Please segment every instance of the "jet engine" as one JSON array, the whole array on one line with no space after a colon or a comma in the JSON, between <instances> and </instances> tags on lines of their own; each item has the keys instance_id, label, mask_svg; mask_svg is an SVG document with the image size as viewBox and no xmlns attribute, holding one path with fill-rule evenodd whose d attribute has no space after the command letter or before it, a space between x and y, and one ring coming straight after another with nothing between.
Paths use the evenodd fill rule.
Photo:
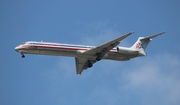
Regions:
<instances>
[{"instance_id":1,"label":"jet engine","mask_svg":"<svg viewBox=\"0 0 180 105\"><path fill-rule=\"evenodd\" d=\"M117 47L117 49L118 53L122 54L126 54L137 55L139 52L137 50L129 48L121 47Z\"/></svg>"}]
</instances>

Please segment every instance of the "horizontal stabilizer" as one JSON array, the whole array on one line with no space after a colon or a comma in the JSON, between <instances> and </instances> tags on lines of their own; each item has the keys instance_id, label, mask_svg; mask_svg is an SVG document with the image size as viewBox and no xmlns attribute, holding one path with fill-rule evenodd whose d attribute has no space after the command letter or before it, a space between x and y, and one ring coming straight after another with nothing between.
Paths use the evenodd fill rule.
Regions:
<instances>
[{"instance_id":1,"label":"horizontal stabilizer","mask_svg":"<svg viewBox=\"0 0 180 105\"><path fill-rule=\"evenodd\" d=\"M141 39L139 40L148 40L160 35L164 34L166 32L160 32L162 33L155 34Z\"/></svg>"}]
</instances>

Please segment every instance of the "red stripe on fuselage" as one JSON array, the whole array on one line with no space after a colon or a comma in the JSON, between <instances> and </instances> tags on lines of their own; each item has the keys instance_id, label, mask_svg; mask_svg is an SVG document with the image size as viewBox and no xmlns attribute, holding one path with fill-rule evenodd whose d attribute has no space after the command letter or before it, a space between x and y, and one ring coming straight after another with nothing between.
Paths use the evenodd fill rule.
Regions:
<instances>
[{"instance_id":1,"label":"red stripe on fuselage","mask_svg":"<svg viewBox=\"0 0 180 105\"><path fill-rule=\"evenodd\" d=\"M21 47L26 46L30 48L47 48L51 49L55 48L56 49L69 50L76 50L74 51L81 50L87 50L91 48L85 48L73 47L69 47L55 46L41 46L29 44L25 44ZM115 53L119 53L115 50L111 50L108 52Z\"/></svg>"}]
</instances>

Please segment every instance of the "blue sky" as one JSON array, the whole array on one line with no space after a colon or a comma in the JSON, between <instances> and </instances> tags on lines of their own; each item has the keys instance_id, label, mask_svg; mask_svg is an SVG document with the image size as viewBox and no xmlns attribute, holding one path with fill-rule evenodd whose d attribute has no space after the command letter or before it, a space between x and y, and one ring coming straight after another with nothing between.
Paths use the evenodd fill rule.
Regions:
<instances>
[{"instance_id":1,"label":"blue sky","mask_svg":"<svg viewBox=\"0 0 180 105\"><path fill-rule=\"evenodd\" d=\"M167 0L146 1L142 0L131 1L127 0L80 0L76 1L72 0L1 0L0 3L0 44L1 52L0 56L1 60L0 69L0 105L37 105L41 104L46 105L58 105L56 104L73 105L81 104L89 105L121 105L153 105L180 105L180 64L180 46L180 38L179 34L180 26L180 9L178 0L171 1ZM136 32L131 36L122 41L120 45L129 47L136 41L138 37L151 35L160 32L165 31L165 34L156 38L151 42L146 51L148 56L133 59L125 62L109 61L102 61L97 63L90 69L83 72L81 76L77 75L76 74L74 58L66 57L35 55L26 55L26 59L22 59L20 54L15 52L14 48L23 42L28 41L47 41L65 43L93 45L99 45L131 31Z\"/></svg>"}]
</instances>

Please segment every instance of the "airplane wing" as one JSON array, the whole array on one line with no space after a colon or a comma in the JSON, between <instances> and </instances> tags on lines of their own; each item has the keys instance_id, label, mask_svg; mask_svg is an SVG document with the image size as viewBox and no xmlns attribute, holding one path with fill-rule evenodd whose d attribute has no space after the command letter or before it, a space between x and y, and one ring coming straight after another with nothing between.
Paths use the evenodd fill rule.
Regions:
<instances>
[{"instance_id":1,"label":"airplane wing","mask_svg":"<svg viewBox=\"0 0 180 105\"><path fill-rule=\"evenodd\" d=\"M132 34L135 32L131 32L129 33L124 35L111 41L96 47L87 51L82 54L85 54L96 55L98 52L102 58L108 51L109 51L120 43L120 41Z\"/></svg>"},{"instance_id":2,"label":"airplane wing","mask_svg":"<svg viewBox=\"0 0 180 105\"><path fill-rule=\"evenodd\" d=\"M99 56L101 58L109 51L120 43L120 41L132 34L135 32L131 32L129 33L124 35L111 41L96 47L82 53L83 54L87 55L96 56L94 57ZM77 74L81 74L83 70L88 68L88 64L89 60L93 65L96 61L96 58L92 59L84 58L75 58L76 64L76 68Z\"/></svg>"},{"instance_id":3,"label":"airplane wing","mask_svg":"<svg viewBox=\"0 0 180 105\"><path fill-rule=\"evenodd\" d=\"M82 70L86 70L88 68L88 64L89 60L93 65L96 61L97 60L91 60L80 58L75 58L76 66L76 73L79 74L80 74L84 71Z\"/></svg>"}]
</instances>

